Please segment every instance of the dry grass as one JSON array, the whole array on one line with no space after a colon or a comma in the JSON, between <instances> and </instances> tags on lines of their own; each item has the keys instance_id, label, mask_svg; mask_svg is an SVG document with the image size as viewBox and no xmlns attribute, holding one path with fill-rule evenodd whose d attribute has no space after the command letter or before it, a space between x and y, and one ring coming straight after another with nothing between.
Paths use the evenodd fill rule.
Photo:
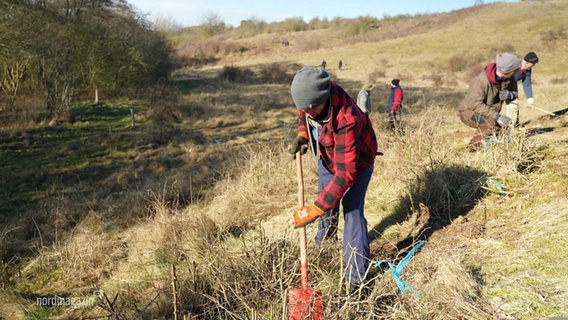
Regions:
<instances>
[{"instance_id":1,"label":"dry grass","mask_svg":"<svg viewBox=\"0 0 568 320\"><path fill-rule=\"evenodd\" d=\"M433 17L419 17L410 24L406 19L387 21L396 26L409 24L407 37L389 35L339 49L319 43L301 44L323 35L321 30L286 34L291 46L275 48L265 44L270 35L243 39L243 47L260 49L228 54L211 68L181 70L177 76L180 99L170 109L157 107L145 115L151 123L152 138L139 134L135 153L115 151L112 156L135 160L126 164L134 170L115 172L101 180L113 189L100 188L86 199L68 196L54 183L44 217L52 219L41 228L43 242L17 272L2 264L2 271L12 275L4 283L11 288L10 294L0 293L0 302L11 306L0 311L2 317L13 319L33 316L34 296L60 294L89 297L97 289L96 305L81 309L42 308L65 319L101 316L113 319L142 319L171 318L174 309L171 269L175 265L178 314L189 319L261 319L286 318L287 290L300 286L297 236L290 217L296 205L295 163L284 148L294 133L295 114L289 94L289 76L303 64L318 65L324 57L334 78L354 96L364 82L375 82L372 118L384 156L378 158L365 202L371 240L372 262L385 260L397 263L419 239L427 240L400 276L421 294L401 295L387 267L369 269L368 294L358 297L346 297L341 287L341 243L314 244L315 225L308 226L311 286L322 291L327 319L536 319L565 316L568 309L567 268L562 254L567 250L568 215L565 191L568 187L566 133L568 125L565 114L552 118L537 110L521 107L521 121L525 127L512 132L509 141L487 145L487 149L471 154L464 149L474 130L464 126L457 116L457 105L467 88L466 73L491 59L498 48L486 48L483 43L496 43L518 23L531 21L526 33L537 36L555 28L539 26L539 19L523 19L525 13L544 12L550 22L566 16L566 3L558 1L522 3L498 4ZM535 49L543 62L535 67L535 96L540 107L559 112L568 102L561 79L568 68L559 58L554 68L544 61L547 56L563 55L561 41L552 49L539 40L513 48L520 54ZM396 136L387 131L383 106L389 93L387 85L392 77L402 77L406 102L404 135ZM228 65L252 71L253 81L244 83L217 81L218 71ZM456 42L480 20L493 32L460 43L460 51L468 52L467 60L455 53ZM314 201L317 179L312 162L305 156L306 202ZM118 194L122 198L104 206L97 203L98 195ZM9 241L16 230L2 229L0 241ZM114 147L127 136L118 136L107 144ZM345 61L345 70L334 68L339 58ZM157 174L136 186L150 171ZM501 195L492 181L498 182L506 193ZM76 218L73 225L63 218L68 215ZM410 33L422 24L423 32ZM505 20L510 28L500 28Z\"/></svg>"},{"instance_id":2,"label":"dry grass","mask_svg":"<svg viewBox=\"0 0 568 320\"><path fill-rule=\"evenodd\" d=\"M427 243L401 276L422 295L400 296L388 271L374 271L369 284L372 292L362 300L343 297L339 285L342 265L337 258L341 249L337 244L327 244L321 247L309 245L311 284L324 292L325 315L333 318L388 319L396 318L469 319L484 319L522 312L517 305L504 303L516 294L504 295L498 288L505 284L514 292L537 290L543 295L542 287L534 284L528 289L514 285L514 280L493 282L490 270L503 266L514 269L506 272L525 272L514 268L509 259L530 259L531 253L506 245L545 238L541 233L517 240L516 234L528 234L516 229L531 221L546 223L542 213L529 213L521 220L512 216L501 196L491 193L481 196L481 189L486 186L480 179L487 174L506 185L512 204L523 199L527 182L536 184L543 170L540 166L533 170L519 170L518 160L507 162L502 159L530 159L527 155L540 150L521 137L509 144L495 147L481 154L464 154L462 150L455 151L436 148L436 143L444 133L433 129L441 125L436 122L425 122L426 117L421 115L407 118L409 134L403 137L388 137L386 132L380 129L386 155L381 159L368 196L369 223L383 223L385 214L402 209L398 217L389 217L381 235L373 243L375 259L400 259L411 243L406 240L427 236ZM172 211L160 205L161 199L156 199L156 214L149 225L142 227L145 238L149 229L159 234L152 237L156 255L139 265L152 265L152 258L177 264L181 310L190 317L249 319L280 316L285 313L286 290L298 286L297 249L288 216L294 205L294 178L286 173L293 172L293 161L282 149L273 150L259 145L250 147L248 154L234 169L237 175L223 179L215 190L216 197L206 203L193 205L182 211ZM147 280L162 288L167 286L166 268ZM560 302L563 294L557 285L545 293L554 301ZM379 205L401 193L407 195L398 199L400 209ZM458 216L438 214L452 207L454 201ZM314 173L307 170L307 185L314 185ZM401 187L390 195L385 185ZM486 248L492 248L501 254L492 256ZM425 204L426 212L418 208L419 202ZM532 276L534 282L550 281ZM543 314L561 310L553 307ZM564 222L565 217L555 218L557 222ZM504 224L513 230L502 231ZM423 187L421 182L428 182L431 186ZM458 159L456 154L469 156Z\"/></svg>"}]
</instances>

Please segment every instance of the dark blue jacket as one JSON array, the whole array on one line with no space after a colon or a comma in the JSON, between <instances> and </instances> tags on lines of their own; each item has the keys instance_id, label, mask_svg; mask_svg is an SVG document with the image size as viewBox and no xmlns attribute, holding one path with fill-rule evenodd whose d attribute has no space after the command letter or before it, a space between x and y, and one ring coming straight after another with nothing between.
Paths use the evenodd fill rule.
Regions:
<instances>
[{"instance_id":1,"label":"dark blue jacket","mask_svg":"<svg viewBox=\"0 0 568 320\"><path fill-rule=\"evenodd\" d=\"M517 81L522 81L523 86L523 90L526 98L532 98L533 96L531 80L531 70L524 70L518 69L514 76L514 80Z\"/></svg>"}]
</instances>

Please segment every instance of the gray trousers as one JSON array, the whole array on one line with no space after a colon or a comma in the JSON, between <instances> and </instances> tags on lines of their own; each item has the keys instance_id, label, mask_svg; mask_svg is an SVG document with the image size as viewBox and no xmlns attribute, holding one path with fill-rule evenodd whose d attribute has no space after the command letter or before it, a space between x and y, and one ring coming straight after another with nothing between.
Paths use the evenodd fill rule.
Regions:
<instances>
[{"instance_id":1,"label":"gray trousers","mask_svg":"<svg viewBox=\"0 0 568 320\"><path fill-rule=\"evenodd\" d=\"M509 101L504 103L505 111L505 115L510 118L511 118L511 122L510 126L511 128L518 127L519 123L519 103L518 99L514 99L516 100Z\"/></svg>"}]
</instances>

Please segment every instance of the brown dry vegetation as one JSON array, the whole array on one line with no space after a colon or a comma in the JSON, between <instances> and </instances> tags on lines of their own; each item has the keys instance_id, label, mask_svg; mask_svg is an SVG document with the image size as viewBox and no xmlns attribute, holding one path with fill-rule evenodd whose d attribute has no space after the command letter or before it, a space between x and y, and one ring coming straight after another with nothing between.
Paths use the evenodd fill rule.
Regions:
<instances>
[{"instance_id":1,"label":"brown dry vegetation","mask_svg":"<svg viewBox=\"0 0 568 320\"><path fill-rule=\"evenodd\" d=\"M379 28L349 36L342 28L237 37L220 37L217 49L207 49L212 43L194 43L208 60L192 60L175 74L176 100L152 102L141 110L137 128L67 140L56 147L63 149L51 159L36 155L46 172L41 185L31 186L19 180L20 190L42 204L38 207L20 205L20 217L1 221L0 248L18 258L1 262L0 319L74 319L100 316L112 319L172 319L175 305L180 319L286 319L287 290L300 286L296 232L290 217L296 205L295 164L284 148L294 134L295 112L289 93L290 76L302 65L317 65L326 58L332 77L354 96L365 82L375 82L372 118L384 156L377 159L366 202L373 260L399 261L417 240L427 240L400 276L421 294L401 295L388 268L373 268L369 273L369 294L361 298L344 297L341 286L341 245L333 242L318 246L312 241L316 226L308 226L308 252L311 286L323 291L326 319L539 319L568 316L568 266L564 261L568 245L568 175L566 164L568 153L568 97L565 90L568 44L563 30L568 8L566 1L524 1L517 3L498 3L441 14L383 19ZM553 117L522 105L521 128L512 133L509 142L490 144L486 150L471 154L464 149L473 132L459 121L456 110L474 70L479 70L500 51L537 52L541 61L533 70L535 97L539 107L558 114ZM383 109L390 79L400 77L406 98L405 135L395 137L387 131ZM48 162L92 145L103 145L88 152L99 154L70 171L50 166ZM33 146L39 134L10 128L1 141ZM56 296L81 298L84 304L74 306L38 306L36 298ZM318 189L313 163L305 156L306 201L312 201ZM182 40L184 35L175 35L182 57L194 57ZM287 38L290 47L272 43L271 38ZM491 181L497 181L506 192L501 195ZM27 173L29 181L37 181L36 173ZM40 137L49 141L55 131ZM342 58L344 70L335 68ZM176 284L174 304L172 282ZM177 277L172 281L172 265Z\"/></svg>"}]
</instances>

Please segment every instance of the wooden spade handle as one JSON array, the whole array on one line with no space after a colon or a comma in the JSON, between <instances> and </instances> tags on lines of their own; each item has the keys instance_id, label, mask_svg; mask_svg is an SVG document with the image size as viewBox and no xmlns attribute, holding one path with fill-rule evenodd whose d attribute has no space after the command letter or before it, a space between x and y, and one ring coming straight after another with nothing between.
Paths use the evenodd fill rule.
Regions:
<instances>
[{"instance_id":1,"label":"wooden spade handle","mask_svg":"<svg viewBox=\"0 0 568 320\"><path fill-rule=\"evenodd\" d=\"M306 229L304 225L303 227L299 228L300 244L300 260L301 276L302 288L306 290L308 289L308 270L307 257L306 234ZM302 167L301 152L296 153L296 163L298 187L298 205L300 209L304 207L304 193L303 172Z\"/></svg>"}]
</instances>

